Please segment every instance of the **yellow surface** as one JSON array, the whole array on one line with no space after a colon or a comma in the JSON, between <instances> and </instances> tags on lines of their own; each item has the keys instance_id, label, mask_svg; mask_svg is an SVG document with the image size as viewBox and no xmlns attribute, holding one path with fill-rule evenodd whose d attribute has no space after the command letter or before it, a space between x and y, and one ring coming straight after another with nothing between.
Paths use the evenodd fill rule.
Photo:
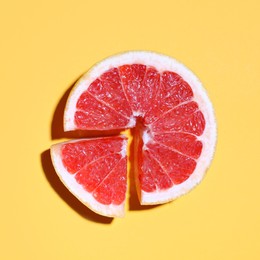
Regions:
<instances>
[{"instance_id":1,"label":"yellow surface","mask_svg":"<svg viewBox=\"0 0 260 260\"><path fill-rule=\"evenodd\" d=\"M260 259L260 187L260 148L260 30L259 1L142 1L138 0L126 1L25 1L2 1L0 12L0 24L1 150L1 170L0 259L182 259ZM62 133L61 124L62 110L70 87L76 79L96 62L110 55L123 51L136 49L152 50L173 56L191 68L203 82L215 107L218 124L218 145L213 163L204 181L194 191L174 202L161 206L149 208L139 206L133 193L124 219L110 220L92 213L71 196L57 179L51 166L48 149L52 144L71 137Z\"/></svg>"}]
</instances>

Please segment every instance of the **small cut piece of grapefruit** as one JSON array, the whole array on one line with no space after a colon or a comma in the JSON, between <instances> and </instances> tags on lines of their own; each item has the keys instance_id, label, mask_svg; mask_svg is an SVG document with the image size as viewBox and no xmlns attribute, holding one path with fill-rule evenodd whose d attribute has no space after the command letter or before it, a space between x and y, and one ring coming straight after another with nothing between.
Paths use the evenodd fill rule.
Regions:
<instances>
[{"instance_id":1,"label":"small cut piece of grapefruit","mask_svg":"<svg viewBox=\"0 0 260 260\"><path fill-rule=\"evenodd\" d=\"M216 138L216 124L212 105L201 83L195 75L183 65L174 59L167 56L151 52L141 51L134 51L120 54L110 57L97 64L79 79L71 92L66 105L64 116L64 131L85 130L105 130L135 128L136 132L134 137L135 147L135 170L137 190L141 204L156 204L168 202L188 192L201 181L212 160L215 148Z\"/></svg>"},{"instance_id":2,"label":"small cut piece of grapefruit","mask_svg":"<svg viewBox=\"0 0 260 260\"><path fill-rule=\"evenodd\" d=\"M110 137L87 139L82 139L69 141L62 143L56 144L51 147L51 157L56 171L59 177L66 187L84 204L97 213L105 216L114 217L123 217L126 194L126 183L127 179L126 166L127 157L126 159L127 139L123 136L118 136L116 137Z\"/></svg>"}]
</instances>

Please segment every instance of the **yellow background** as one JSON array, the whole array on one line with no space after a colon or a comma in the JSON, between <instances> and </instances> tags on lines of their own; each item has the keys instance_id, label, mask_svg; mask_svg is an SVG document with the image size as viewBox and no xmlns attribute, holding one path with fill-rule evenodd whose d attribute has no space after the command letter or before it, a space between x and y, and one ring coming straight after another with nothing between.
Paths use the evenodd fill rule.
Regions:
<instances>
[{"instance_id":1,"label":"yellow background","mask_svg":"<svg viewBox=\"0 0 260 260\"><path fill-rule=\"evenodd\" d=\"M0 259L6 259L213 259L260 259L260 151L260 6L259 1L187 1L144 1L140 0L124 1L31 1L2 1L0 9L0 86L1 90L0 113L1 122L0 163L1 182L0 195ZM204 181L192 192L176 201L162 206L140 208L133 191L125 218L111 220L94 214L70 195L58 180L51 166L48 149L52 144L70 138L62 133L61 122L62 110L70 87L77 78L95 63L110 55L123 51L136 49L149 50L165 53L183 62L197 74L204 84L214 105L218 124L218 142L214 160Z\"/></svg>"}]
</instances>

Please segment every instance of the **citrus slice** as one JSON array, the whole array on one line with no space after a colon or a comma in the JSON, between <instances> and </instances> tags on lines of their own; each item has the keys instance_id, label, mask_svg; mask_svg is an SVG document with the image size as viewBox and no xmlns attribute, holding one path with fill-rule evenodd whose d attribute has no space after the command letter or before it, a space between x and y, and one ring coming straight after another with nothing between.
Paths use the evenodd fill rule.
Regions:
<instances>
[{"instance_id":1,"label":"citrus slice","mask_svg":"<svg viewBox=\"0 0 260 260\"><path fill-rule=\"evenodd\" d=\"M97 64L79 79L72 90L68 99L64 114L64 131L83 130L105 130L135 128L136 132L134 137L135 147L135 175L137 191L141 204L158 204L170 201L188 192L200 182L211 162L215 148L216 138L216 124L212 105L201 83L193 73L183 65L170 57L152 52L140 51L134 51L120 54L108 58Z\"/></svg>"},{"instance_id":2,"label":"citrus slice","mask_svg":"<svg viewBox=\"0 0 260 260\"><path fill-rule=\"evenodd\" d=\"M90 139L86 139L74 140L58 144L51 147L51 155L54 167L64 185L84 204L94 211L102 215L113 217L120 217L124 216L124 209L126 193L126 154L127 142L126 138L122 136L116 137L109 137Z\"/></svg>"}]
</instances>

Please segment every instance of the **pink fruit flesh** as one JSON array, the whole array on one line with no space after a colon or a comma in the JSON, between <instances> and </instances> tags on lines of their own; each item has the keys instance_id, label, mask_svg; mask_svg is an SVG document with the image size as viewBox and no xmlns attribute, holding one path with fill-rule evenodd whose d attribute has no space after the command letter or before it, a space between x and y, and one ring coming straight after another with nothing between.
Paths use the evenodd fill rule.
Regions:
<instances>
[{"instance_id":1,"label":"pink fruit flesh","mask_svg":"<svg viewBox=\"0 0 260 260\"><path fill-rule=\"evenodd\" d=\"M204 144L197 138L203 134L206 122L204 117L198 105L193 99L193 91L187 82L180 76L174 72L166 71L159 73L155 68L140 64L126 65L116 68L112 68L96 79L80 97L77 103L77 110L75 114L75 123L78 129L126 129L131 117L137 116L141 119L144 129L150 132L150 140L144 145L140 141L138 149L138 167L140 185L141 189L147 192L168 189L174 185L180 184L189 178L196 168L196 160L200 157ZM117 183L118 193L122 195L125 188L123 182L117 182L112 178L117 168L123 169L123 159L117 156L118 148L114 147L115 151L104 148L103 153L94 149L91 154L87 151L88 157L84 158L84 149L76 155L66 157L71 151L69 146L64 149L64 162L68 170L72 173L77 172L76 177L77 181L85 187L89 192L93 192L93 196L103 204L118 203L123 200L114 197L113 188Z\"/></svg>"},{"instance_id":2,"label":"pink fruit flesh","mask_svg":"<svg viewBox=\"0 0 260 260\"><path fill-rule=\"evenodd\" d=\"M61 151L64 165L69 173L73 174L78 183L80 184L89 192L101 203L107 205L112 204L119 205L124 201L126 189L126 157L122 157L121 153L122 147L122 143L125 139L121 137L110 137L108 138L92 139L64 144Z\"/></svg>"}]
</instances>

